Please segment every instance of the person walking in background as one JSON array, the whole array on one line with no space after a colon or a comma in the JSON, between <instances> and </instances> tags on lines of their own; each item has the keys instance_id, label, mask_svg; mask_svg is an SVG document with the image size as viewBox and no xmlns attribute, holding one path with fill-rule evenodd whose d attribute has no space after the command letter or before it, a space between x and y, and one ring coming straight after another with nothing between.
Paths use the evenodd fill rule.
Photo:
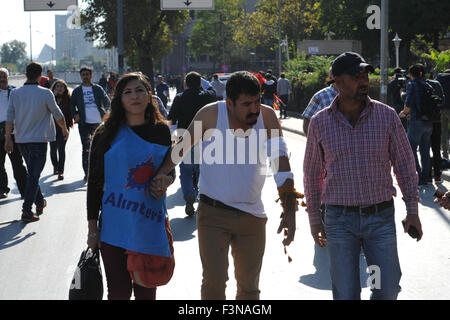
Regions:
<instances>
[{"instance_id":1,"label":"person walking in background","mask_svg":"<svg viewBox=\"0 0 450 320\"><path fill-rule=\"evenodd\" d=\"M338 94L338 92L334 84L334 79L331 68L329 74L329 80L326 82L329 86L315 93L311 99L308 105L305 109L302 115L303 119L303 130L306 137L308 134L308 129L310 120L316 113L330 105Z\"/></svg>"},{"instance_id":2,"label":"person walking in background","mask_svg":"<svg viewBox=\"0 0 450 320\"><path fill-rule=\"evenodd\" d=\"M433 118L431 119L433 127L431 138L431 149L433 153L430 164L430 173L427 182L432 184L432 179L434 178L435 183L442 183L443 181L441 177L442 162L441 151L441 110L444 105L445 101L445 96L441 84L435 80L429 79L425 82L432 86L435 92L439 99L439 104L438 104Z\"/></svg>"},{"instance_id":3,"label":"person walking in background","mask_svg":"<svg viewBox=\"0 0 450 320\"><path fill-rule=\"evenodd\" d=\"M366 258L368 266L378 266L379 282L371 287L372 292L371 299L397 299L400 288L401 271L398 257L393 196L397 195L392 181L391 166L392 166L406 205L405 233L412 225L419 231L419 241L423 235L418 214L418 204L417 175L414 163L414 158L404 130L396 113L391 107L371 99L368 95L369 83L368 72L374 72L374 68L357 53L347 52L337 57L332 64L332 71L335 81L335 85L339 93L330 106L322 110L312 117L309 126L303 168L305 194L312 236L316 244L328 247L333 299L359 300L361 291L360 280L360 253L362 249ZM321 214L321 204L325 207L324 218Z\"/></svg>"},{"instance_id":4,"label":"person walking in background","mask_svg":"<svg viewBox=\"0 0 450 320\"><path fill-rule=\"evenodd\" d=\"M407 80L404 76L405 70L403 70L399 67L394 69L394 78L389 82L388 87L388 94L392 100L392 106L396 111L398 115L403 109L404 103L402 96L406 89L406 80ZM408 122L406 118L401 118L402 123L407 133L408 127Z\"/></svg>"},{"instance_id":5,"label":"person walking in background","mask_svg":"<svg viewBox=\"0 0 450 320\"><path fill-rule=\"evenodd\" d=\"M102 121L103 116L110 110L110 101L106 93L101 86L92 83L92 70L86 67L80 68L80 75L82 83L73 90L70 102L70 107L74 122L78 124L78 128L82 146L82 164L84 172L84 181L87 181L89 152L91 139L96 129Z\"/></svg>"},{"instance_id":6,"label":"person walking in background","mask_svg":"<svg viewBox=\"0 0 450 320\"><path fill-rule=\"evenodd\" d=\"M23 206L22 209L22 221L29 222L37 221L47 203L42 194L39 187L39 178L46 162L47 143L55 140L56 134L52 114L57 124L61 128L64 139L67 139L69 134L63 114L56 103L54 96L50 90L38 85L42 71L42 65L33 62L27 66L26 71L27 80L24 86L11 92L7 115L5 143L5 150L9 153L13 152L14 144L11 136L13 125L15 130L15 140L24 159L27 167L27 180ZM36 206L36 214L32 213L32 208L33 202Z\"/></svg>"},{"instance_id":7,"label":"person walking in background","mask_svg":"<svg viewBox=\"0 0 450 320\"><path fill-rule=\"evenodd\" d=\"M187 129L195 115L201 108L210 103L216 101L216 94L214 90L203 90L201 86L201 75L196 72L191 72L186 75L185 80L186 91L176 95L173 101L172 107L169 113L168 119L171 125L177 124L177 129ZM195 210L193 205L197 197L198 193L197 183L199 178L199 165L194 162L194 152L190 152L180 164L180 182L186 204L185 209L185 213L190 216L194 214Z\"/></svg>"},{"instance_id":8,"label":"person walking in background","mask_svg":"<svg viewBox=\"0 0 450 320\"><path fill-rule=\"evenodd\" d=\"M441 122L442 134L441 138L442 150L442 156L447 159L450 157L448 156L449 150L449 143L448 128L450 116L450 68L441 73L437 75L436 79L441 85L444 93L445 101L444 105L441 109Z\"/></svg>"},{"instance_id":9,"label":"person walking in background","mask_svg":"<svg viewBox=\"0 0 450 320\"><path fill-rule=\"evenodd\" d=\"M217 74L214 74L213 79L212 83L211 81L211 86L212 86L216 93L217 100L222 100L224 99L225 89L225 85L223 81L219 80L219 78Z\"/></svg>"},{"instance_id":10,"label":"person walking in background","mask_svg":"<svg viewBox=\"0 0 450 320\"><path fill-rule=\"evenodd\" d=\"M8 186L8 177L5 168L5 162L6 152L4 148L5 142L5 131L8 105L11 92L16 88L8 84L9 76L9 71L5 68L0 68L0 199L6 198L10 190ZM8 154L12 167L14 176L17 186L22 198L24 198L26 186L27 172L23 162L22 156L15 142L14 135L10 135L13 143L13 151Z\"/></svg>"},{"instance_id":11,"label":"person walking in background","mask_svg":"<svg viewBox=\"0 0 450 320\"><path fill-rule=\"evenodd\" d=\"M106 116L104 124L99 126L93 138L90 155L87 191L88 246L95 250L99 245L105 270L109 300L129 300L133 291L136 300L156 300L156 287L146 287L132 279L127 267L127 261L130 251L159 256L170 256L174 253L169 249L170 228L164 199L157 200L149 194L150 181L164 158L171 144L171 135L168 127L153 100L151 86L142 73L129 73L122 76L117 84L112 101L111 113ZM173 183L175 175L173 170L164 181L165 185ZM128 173L135 168L134 175ZM128 206L119 204L128 202ZM137 207L129 203L136 203Z\"/></svg>"},{"instance_id":12,"label":"person walking in background","mask_svg":"<svg viewBox=\"0 0 450 320\"><path fill-rule=\"evenodd\" d=\"M58 180L64 180L64 168L66 156L65 149L66 144L67 140L63 136L61 128L60 129L58 125L56 128L56 140L50 143L50 156L53 167L53 174L58 175ZM64 80L56 80L52 86L51 89L55 97L55 99L62 112L64 115L66 123L66 127L68 131L73 127L73 120L72 115L70 109L70 94L68 86Z\"/></svg>"},{"instance_id":13,"label":"person walking in background","mask_svg":"<svg viewBox=\"0 0 450 320\"><path fill-rule=\"evenodd\" d=\"M416 169L419 175L418 186L425 186L428 181L431 165L430 153L431 141L431 137L433 130L433 124L431 119L424 119L425 114L424 111L426 107L423 103L424 87L429 86L424 80L424 67L420 64L414 64L409 69L409 74L411 81L407 87L406 102L405 100L404 108L399 115L401 118L405 118L409 113L410 119L408 130L408 139L412 149L416 165ZM417 154L417 148L419 148L420 156L420 165Z\"/></svg>"},{"instance_id":14,"label":"person walking in background","mask_svg":"<svg viewBox=\"0 0 450 320\"><path fill-rule=\"evenodd\" d=\"M276 78L272 76L272 72L270 69L266 72L264 77L266 81L264 82L262 86L263 98L263 103L273 108L274 107L273 103L274 99L274 94L276 94L277 88L277 83Z\"/></svg>"},{"instance_id":15,"label":"person walking in background","mask_svg":"<svg viewBox=\"0 0 450 320\"><path fill-rule=\"evenodd\" d=\"M164 107L167 108L167 103L170 102L169 99L169 87L165 81L164 83L164 79L162 75L157 75L157 81L156 92L158 97L160 98L163 103Z\"/></svg>"},{"instance_id":16,"label":"person walking in background","mask_svg":"<svg viewBox=\"0 0 450 320\"><path fill-rule=\"evenodd\" d=\"M282 103L280 103L280 119L282 119L284 113L284 118L287 118L287 107L289 99L289 95L291 92L291 85L290 81L286 78L284 73L281 73L279 80L278 78L277 87L277 94L280 99L281 99Z\"/></svg>"},{"instance_id":17,"label":"person walking in background","mask_svg":"<svg viewBox=\"0 0 450 320\"><path fill-rule=\"evenodd\" d=\"M45 84L45 87L50 89L56 80L58 80L58 79L54 77L54 74L53 70L49 69L47 69L47 73L48 79Z\"/></svg>"}]
</instances>

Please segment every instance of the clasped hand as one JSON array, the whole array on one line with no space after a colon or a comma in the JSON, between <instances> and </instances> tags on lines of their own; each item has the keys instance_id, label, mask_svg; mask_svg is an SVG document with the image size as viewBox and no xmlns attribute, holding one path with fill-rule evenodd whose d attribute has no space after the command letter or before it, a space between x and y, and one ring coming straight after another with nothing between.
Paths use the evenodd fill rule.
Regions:
<instances>
[{"instance_id":1,"label":"clasped hand","mask_svg":"<svg viewBox=\"0 0 450 320\"><path fill-rule=\"evenodd\" d=\"M169 186L173 183L173 179L172 176L162 175L164 174L157 174L153 179L150 185L150 192L152 196L158 200L162 198L167 190L168 186Z\"/></svg>"}]
</instances>

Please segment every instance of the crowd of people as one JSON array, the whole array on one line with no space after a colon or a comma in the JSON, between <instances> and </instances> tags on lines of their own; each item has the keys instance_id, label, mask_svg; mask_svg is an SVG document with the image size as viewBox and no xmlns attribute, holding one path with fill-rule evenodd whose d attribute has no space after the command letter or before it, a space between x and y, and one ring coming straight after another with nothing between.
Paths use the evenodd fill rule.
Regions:
<instances>
[{"instance_id":1,"label":"crowd of people","mask_svg":"<svg viewBox=\"0 0 450 320\"><path fill-rule=\"evenodd\" d=\"M159 74L154 91L147 76L139 72L129 72L116 79L111 101L105 88L92 82L92 69L80 68L81 84L71 92L63 80L55 79L51 70L43 81L41 64L32 63L27 66L25 86L16 89L8 85L8 71L0 68L0 133L5 145L0 152L2 164L7 153L11 160L14 177L23 199L22 221L37 222L47 204L39 186L39 178L45 165L48 142L55 175L64 180L65 145L71 129L77 124L82 147L82 163L87 189L88 246L94 250L100 249L105 269L109 299L130 299L133 292L136 299L156 299L156 287L167 282L173 270L173 242L165 201L166 190L176 180L175 167L179 165L186 215L197 217L199 251L203 270L201 288L201 299L224 299L228 272L228 251L230 247L234 262L238 299L260 299L259 281L265 247L265 228L267 217L261 195L266 177L266 161L270 162L282 209L278 233L284 232L283 244L287 246L294 241L296 226L295 212L299 209L298 199L304 196L294 188L294 178L289 161L289 152L278 120L284 116L292 87L283 73L277 81L270 70L256 74L245 71L234 72L224 85L216 76L210 83L197 72L189 72L184 79L184 90L176 95L168 112L169 86ZM441 121L447 114L444 110L436 119L424 119L425 100L421 97L428 91L439 97L438 109L449 110L449 70L437 77L437 82L425 82L423 65L412 65L404 99L396 97L394 108L368 97L369 73L375 69L357 53L345 52L332 62L328 85L313 96L303 114L304 129L307 139L303 169L303 184L312 237L316 244L329 249L333 299L359 299L361 291L359 276L359 256L362 249L369 265L380 266L382 286L371 287L373 299L396 299L400 289L401 270L398 258L393 199L396 194L391 173L392 166L406 206L404 232L415 230L417 242L423 235L418 206L418 187L429 182L431 175L429 155L430 144L437 143L438 149L433 149L433 158L440 159L440 145L447 143L443 156L448 158L448 140L441 140ZM9 191L4 165L0 169L0 196L5 197ZM434 200L445 208L450 209L450 192ZM440 183L440 166L433 161L435 183ZM260 155L263 161L251 162L253 153ZM206 155L215 157L213 162L201 161ZM274 106L280 103L280 116L276 115ZM420 166L416 151L418 146L421 153ZM177 139L171 132L177 127ZM404 117L410 117L405 127Z\"/></svg>"}]
</instances>

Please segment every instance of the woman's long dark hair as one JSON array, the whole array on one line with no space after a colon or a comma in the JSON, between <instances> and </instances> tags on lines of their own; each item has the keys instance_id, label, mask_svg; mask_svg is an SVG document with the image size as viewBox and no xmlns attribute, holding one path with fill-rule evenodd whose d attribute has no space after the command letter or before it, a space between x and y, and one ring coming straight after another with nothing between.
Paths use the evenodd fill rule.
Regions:
<instances>
[{"instance_id":1,"label":"woman's long dark hair","mask_svg":"<svg viewBox=\"0 0 450 320\"><path fill-rule=\"evenodd\" d=\"M90 151L98 154L104 154L108 149L119 130L122 125L126 124L126 113L121 100L123 91L128 83L133 80L140 80L150 95L152 94L152 89L150 84L144 75L139 72L134 73L128 73L123 75L118 81L115 86L114 95L111 102L111 112L106 114L103 119L104 124L99 126L93 135L99 135L98 139L97 147ZM156 106L157 102L152 98L145 111L145 122L152 124L165 123L165 119L161 114Z\"/></svg>"}]
</instances>

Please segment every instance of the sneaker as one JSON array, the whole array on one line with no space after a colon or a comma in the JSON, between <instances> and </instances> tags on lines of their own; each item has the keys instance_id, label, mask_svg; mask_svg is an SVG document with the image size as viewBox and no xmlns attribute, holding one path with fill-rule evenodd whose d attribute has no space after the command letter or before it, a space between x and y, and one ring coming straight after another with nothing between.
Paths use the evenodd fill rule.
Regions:
<instances>
[{"instance_id":1,"label":"sneaker","mask_svg":"<svg viewBox=\"0 0 450 320\"><path fill-rule=\"evenodd\" d=\"M36 212L37 216L39 216L43 214L43 209L47 206L47 202L44 198L44 202L42 207L36 207Z\"/></svg>"},{"instance_id":2,"label":"sneaker","mask_svg":"<svg viewBox=\"0 0 450 320\"><path fill-rule=\"evenodd\" d=\"M29 222L34 222L39 220L39 217L36 215L32 213L27 212L23 212L21 218L21 220L28 223Z\"/></svg>"},{"instance_id":3,"label":"sneaker","mask_svg":"<svg viewBox=\"0 0 450 320\"><path fill-rule=\"evenodd\" d=\"M63 180L64 178L64 177L63 173L59 173L58 176L58 180Z\"/></svg>"},{"instance_id":4,"label":"sneaker","mask_svg":"<svg viewBox=\"0 0 450 320\"><path fill-rule=\"evenodd\" d=\"M6 194L8 193L0 192L0 199L4 199L7 198L8 195Z\"/></svg>"}]
</instances>

